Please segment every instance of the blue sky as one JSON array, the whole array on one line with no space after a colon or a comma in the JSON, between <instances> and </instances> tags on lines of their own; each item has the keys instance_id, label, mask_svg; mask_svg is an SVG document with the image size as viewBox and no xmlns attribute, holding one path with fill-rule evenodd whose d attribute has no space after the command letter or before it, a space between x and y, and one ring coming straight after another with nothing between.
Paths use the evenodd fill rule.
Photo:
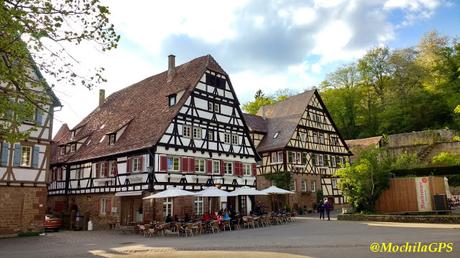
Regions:
<instances>
[{"instance_id":1,"label":"blue sky","mask_svg":"<svg viewBox=\"0 0 460 258\"><path fill-rule=\"evenodd\" d=\"M116 50L105 53L97 50L91 43L71 48L71 53L80 60L81 70L97 66L105 66L108 82L100 85L110 94L150 76L164 71L167 66L167 55L176 54L176 63L180 64L202 55L211 54L229 74L241 103L251 100L256 90L261 89L268 94L287 88L299 91L318 85L327 75L341 65L357 61L369 48L386 45L392 48L413 47L425 33L436 29L440 34L453 37L460 36L460 2L450 0L250 0L215 1L211 0L182 1L178 0L162 1L137 0L133 1L106 1L111 11L111 19L121 37L120 45ZM54 90L64 105L62 110L56 113L55 132L64 121L73 127L97 106L98 95L97 88L90 91L82 87L71 87L59 84Z\"/></svg>"}]
</instances>

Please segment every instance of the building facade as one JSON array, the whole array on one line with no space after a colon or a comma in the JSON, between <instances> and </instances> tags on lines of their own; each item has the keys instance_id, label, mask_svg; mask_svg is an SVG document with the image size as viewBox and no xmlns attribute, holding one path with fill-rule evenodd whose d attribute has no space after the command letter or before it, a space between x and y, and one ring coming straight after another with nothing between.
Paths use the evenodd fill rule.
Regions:
<instances>
[{"instance_id":1,"label":"building facade","mask_svg":"<svg viewBox=\"0 0 460 258\"><path fill-rule=\"evenodd\" d=\"M46 177L50 162L52 127L54 108L62 105L47 85L45 90L49 96L49 103L41 103L36 106L34 116L24 122L19 128L19 132L25 132L35 127L36 131L31 131L29 137L25 140L11 144L0 137L0 235L7 234L11 234L31 230L35 230L40 231L43 226L44 217L46 212L47 192ZM39 71L35 68L32 74L33 78L39 80L43 79ZM25 101L18 98L10 101L20 102ZM15 115L13 111L8 115ZM5 122L0 117L0 122Z\"/></svg>"},{"instance_id":2,"label":"building facade","mask_svg":"<svg viewBox=\"0 0 460 258\"><path fill-rule=\"evenodd\" d=\"M284 176L285 180L289 180L289 188L296 193L288 196L287 205L294 210L307 209L312 209L322 195L334 204L343 204L345 200L337 186L338 179L335 175L335 171L348 161L351 154L345 142L340 135L317 90L311 90L288 98L284 101L268 106L262 107L256 115L245 114L245 119L250 129L251 135L258 152L262 159L257 168L257 184L260 190L280 181L280 176ZM271 208L271 204L265 202L264 206ZM259 200L266 200L266 198L259 198Z\"/></svg>"},{"instance_id":3,"label":"building facade","mask_svg":"<svg viewBox=\"0 0 460 258\"><path fill-rule=\"evenodd\" d=\"M176 67L174 57L170 55L168 70L112 94L106 99L100 97L100 105L74 128L63 127L55 137L54 153L48 187L49 199L48 205L57 213L76 211L88 217L100 228L117 223L124 225L141 221L162 220L168 215L202 215L210 205L208 198L194 197L145 200L141 198L172 186L191 191L198 191L212 185L230 191L242 186L255 187L256 160L260 159L251 140L239 104L228 75L209 54ZM251 200L245 197L221 199L222 203L214 203L213 207L231 207L244 213L251 209Z\"/></svg>"}]
</instances>

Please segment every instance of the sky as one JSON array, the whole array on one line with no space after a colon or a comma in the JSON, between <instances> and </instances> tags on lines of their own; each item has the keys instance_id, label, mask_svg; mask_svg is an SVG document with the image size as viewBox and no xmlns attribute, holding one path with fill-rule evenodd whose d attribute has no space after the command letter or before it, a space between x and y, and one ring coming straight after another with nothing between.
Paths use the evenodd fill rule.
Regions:
<instances>
[{"instance_id":1,"label":"sky","mask_svg":"<svg viewBox=\"0 0 460 258\"><path fill-rule=\"evenodd\" d=\"M167 55L175 54L177 66L199 56L211 54L229 75L239 100L243 104L251 100L258 89L269 95L280 89L289 89L299 92L316 86L330 73L342 65L353 62L363 56L368 49L379 46L387 46L391 48L402 48L415 46L423 35L435 29L442 35L453 37L460 36L460 1L453 0L246 0L233 0L229 1L209 0L180 1L176 0L161 1L138 0L134 1L105 1L111 12L110 19L121 38L117 49L106 52L100 51L91 43L70 47L69 51L79 62L80 69L88 69L92 67L104 67L106 82L91 90L78 86L59 84L53 90L64 106L55 113L54 134L64 122L72 128L98 106L98 89L106 89L106 96L148 77L167 70Z\"/></svg>"}]
</instances>

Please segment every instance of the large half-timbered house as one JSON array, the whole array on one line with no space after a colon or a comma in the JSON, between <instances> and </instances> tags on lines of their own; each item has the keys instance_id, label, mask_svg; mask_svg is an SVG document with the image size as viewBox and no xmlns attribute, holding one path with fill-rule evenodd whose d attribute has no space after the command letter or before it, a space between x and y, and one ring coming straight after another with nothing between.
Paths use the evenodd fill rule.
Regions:
<instances>
[{"instance_id":1,"label":"large half-timbered house","mask_svg":"<svg viewBox=\"0 0 460 258\"><path fill-rule=\"evenodd\" d=\"M97 224L119 223L123 224L154 219L161 220L168 215L200 215L209 207L208 199L199 197L185 197L142 201L142 197L173 186L192 191L201 190L208 186L217 186L225 190L231 190L243 186L255 187L256 159L259 159L249 135L237 98L227 74L209 54L176 67L173 55L169 57L169 67L167 71L151 77L112 94L106 99L100 95L100 105L74 128L62 127L55 138L55 147L49 184L50 207L56 211L75 210L87 215ZM250 209L251 202L246 198L234 198L228 197L221 205L231 206L244 212Z\"/></svg>"},{"instance_id":2,"label":"large half-timbered house","mask_svg":"<svg viewBox=\"0 0 460 258\"><path fill-rule=\"evenodd\" d=\"M288 98L273 105L262 107L256 115L243 114L250 129L250 134L259 154L263 159L257 167L258 172L257 181L258 188L265 188L271 185L274 174L285 175L285 179L278 180L290 180L290 187L296 194L289 196L289 205L295 209L311 209L317 201L317 194L321 191L325 198L336 204L344 204L344 198L337 186L338 178L334 176L335 171L348 160L351 153L338 131L319 94L315 89Z\"/></svg>"},{"instance_id":3,"label":"large half-timbered house","mask_svg":"<svg viewBox=\"0 0 460 258\"><path fill-rule=\"evenodd\" d=\"M54 108L62 105L49 87L47 85L42 89L35 89L38 93L43 90L49 98L44 98L43 102L39 103L35 103L35 114L29 118L19 126L18 131L21 132L31 131L28 138L19 142L14 143L10 143L4 140L0 133L0 234L10 234L30 230L41 230L46 212L47 187L46 182L46 176L50 161L53 116ZM39 81L44 79L39 70L35 66L31 71L31 79ZM4 116L8 115L12 116L16 115L13 110L8 110L6 114L0 114L0 123L5 123ZM28 100L18 97L9 100L22 103ZM33 128L36 130L29 131Z\"/></svg>"}]
</instances>

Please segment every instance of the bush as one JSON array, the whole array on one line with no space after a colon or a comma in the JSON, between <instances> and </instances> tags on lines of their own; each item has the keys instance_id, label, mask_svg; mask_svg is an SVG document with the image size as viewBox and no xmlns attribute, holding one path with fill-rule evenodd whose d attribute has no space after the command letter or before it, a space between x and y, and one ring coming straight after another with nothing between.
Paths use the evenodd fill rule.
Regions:
<instances>
[{"instance_id":1,"label":"bush","mask_svg":"<svg viewBox=\"0 0 460 258\"><path fill-rule=\"evenodd\" d=\"M432 162L433 164L443 166L459 166L460 164L460 155L456 155L446 152L442 152L437 155L433 157Z\"/></svg>"}]
</instances>

